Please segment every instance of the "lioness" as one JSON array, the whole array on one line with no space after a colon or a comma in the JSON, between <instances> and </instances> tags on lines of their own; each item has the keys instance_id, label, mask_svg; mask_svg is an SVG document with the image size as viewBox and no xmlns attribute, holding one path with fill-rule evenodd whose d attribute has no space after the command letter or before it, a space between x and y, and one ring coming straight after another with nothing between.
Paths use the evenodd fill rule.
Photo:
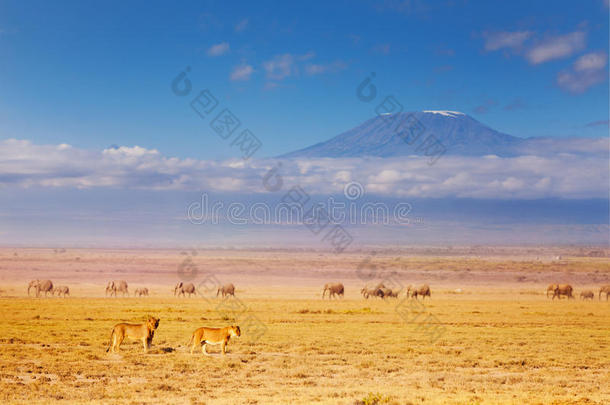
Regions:
<instances>
[{"instance_id":1,"label":"lioness","mask_svg":"<svg viewBox=\"0 0 610 405\"><path fill-rule=\"evenodd\" d=\"M147 322L143 324L138 324L120 323L114 326L111 334L109 347L107 348L106 352L110 352L111 348L113 352L118 351L125 337L136 339L141 339L144 347L144 352L146 352L152 342L155 331L159 324L160 319L150 316L149 315Z\"/></svg>"},{"instance_id":2,"label":"lioness","mask_svg":"<svg viewBox=\"0 0 610 405\"><path fill-rule=\"evenodd\" d=\"M190 353L192 354L197 344L202 344L202 354L209 355L206 348L206 344L221 344L221 351L224 356L226 352L226 346L232 336L234 337L238 337L242 334L238 325L221 328L215 328L201 327L194 331L188 344L191 348Z\"/></svg>"}]
</instances>

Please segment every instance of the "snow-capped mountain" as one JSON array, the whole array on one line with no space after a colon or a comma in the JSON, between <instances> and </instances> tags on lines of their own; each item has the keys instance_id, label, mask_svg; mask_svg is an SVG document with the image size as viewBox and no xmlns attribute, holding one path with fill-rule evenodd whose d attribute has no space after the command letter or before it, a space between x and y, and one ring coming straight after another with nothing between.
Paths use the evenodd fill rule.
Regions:
<instances>
[{"instance_id":1,"label":"snow-capped mountain","mask_svg":"<svg viewBox=\"0 0 610 405\"><path fill-rule=\"evenodd\" d=\"M545 155L562 152L589 153L599 149L607 151L607 140L589 138L567 139L553 138L522 138L499 132L463 113L454 111L428 111L379 115L354 128L318 144L280 156L284 158L301 157L352 157L371 156L384 157L418 155L425 154L424 142L431 135L443 145L447 155L474 156L493 155L508 157L528 154Z\"/></svg>"}]
</instances>

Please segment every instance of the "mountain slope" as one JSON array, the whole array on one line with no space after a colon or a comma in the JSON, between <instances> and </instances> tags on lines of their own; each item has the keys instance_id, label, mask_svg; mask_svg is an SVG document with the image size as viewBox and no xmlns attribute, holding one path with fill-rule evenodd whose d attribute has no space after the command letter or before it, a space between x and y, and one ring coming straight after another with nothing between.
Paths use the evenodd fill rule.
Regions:
<instances>
[{"instance_id":1,"label":"mountain slope","mask_svg":"<svg viewBox=\"0 0 610 405\"><path fill-rule=\"evenodd\" d=\"M448 111L424 111L418 112L382 115L371 119L358 126L331 139L281 156L285 158L300 157L349 157L372 156L385 157L415 155L424 154L423 150L418 150L418 146L430 135L434 135L443 145L447 150L446 154L450 154L466 156L478 156L492 154L500 156L517 156L528 140L495 131L469 116L463 113ZM404 121L408 116L411 121L414 116L424 129L423 133L409 145L404 139L404 127L397 124Z\"/></svg>"}]
</instances>

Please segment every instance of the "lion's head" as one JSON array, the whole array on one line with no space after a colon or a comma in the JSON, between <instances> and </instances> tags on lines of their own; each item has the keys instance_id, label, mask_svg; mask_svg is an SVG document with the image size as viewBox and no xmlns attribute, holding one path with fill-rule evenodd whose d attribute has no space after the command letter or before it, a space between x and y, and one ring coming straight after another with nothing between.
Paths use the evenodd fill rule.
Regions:
<instances>
[{"instance_id":1,"label":"lion's head","mask_svg":"<svg viewBox=\"0 0 610 405\"><path fill-rule=\"evenodd\" d=\"M153 331L157 329L158 325L159 325L160 319L150 316L149 315L147 322L149 329Z\"/></svg>"},{"instance_id":2,"label":"lion's head","mask_svg":"<svg viewBox=\"0 0 610 405\"><path fill-rule=\"evenodd\" d=\"M239 326L235 325L230 327L229 332L232 336L237 337L241 336L241 331Z\"/></svg>"}]
</instances>

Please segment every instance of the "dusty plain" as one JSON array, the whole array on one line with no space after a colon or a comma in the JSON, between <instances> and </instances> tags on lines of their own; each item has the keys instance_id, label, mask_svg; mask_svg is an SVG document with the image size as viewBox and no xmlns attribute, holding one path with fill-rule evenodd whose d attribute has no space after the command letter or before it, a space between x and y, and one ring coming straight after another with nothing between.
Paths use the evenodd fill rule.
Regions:
<instances>
[{"instance_id":1,"label":"dusty plain","mask_svg":"<svg viewBox=\"0 0 610 405\"><path fill-rule=\"evenodd\" d=\"M429 248L382 250L370 257L366 251L337 254L319 251L261 250L204 250L44 249L0 248L0 307L3 317L0 338L0 403L78 403L313 404L610 404L610 302L598 299L599 286L610 283L609 249L591 248ZM149 313L162 319L149 352L144 354L140 343L127 340L117 355L106 353L112 326L118 322L141 322ZM191 332L199 326L225 326L234 323L242 325L242 337L231 340L224 359L214 347L212 356L188 353L187 345ZM398 299L363 299L359 288L383 279L397 281L404 286L429 283L433 296L415 307L401 295ZM70 298L28 298L27 285L31 279L47 279L70 288ZM572 284L575 290L575 300L546 298L546 286L552 282ZM190 279L201 288L197 298L174 298L173 287L180 279ZM131 297L105 298L104 289L108 280L127 280ZM331 281L344 282L347 291L343 299L321 300L322 285ZM216 298L212 286L218 282L234 282L237 300ZM150 297L135 298L132 291L139 287L149 287ZM596 293L594 301L581 301L579 292L590 289Z\"/></svg>"}]
</instances>

